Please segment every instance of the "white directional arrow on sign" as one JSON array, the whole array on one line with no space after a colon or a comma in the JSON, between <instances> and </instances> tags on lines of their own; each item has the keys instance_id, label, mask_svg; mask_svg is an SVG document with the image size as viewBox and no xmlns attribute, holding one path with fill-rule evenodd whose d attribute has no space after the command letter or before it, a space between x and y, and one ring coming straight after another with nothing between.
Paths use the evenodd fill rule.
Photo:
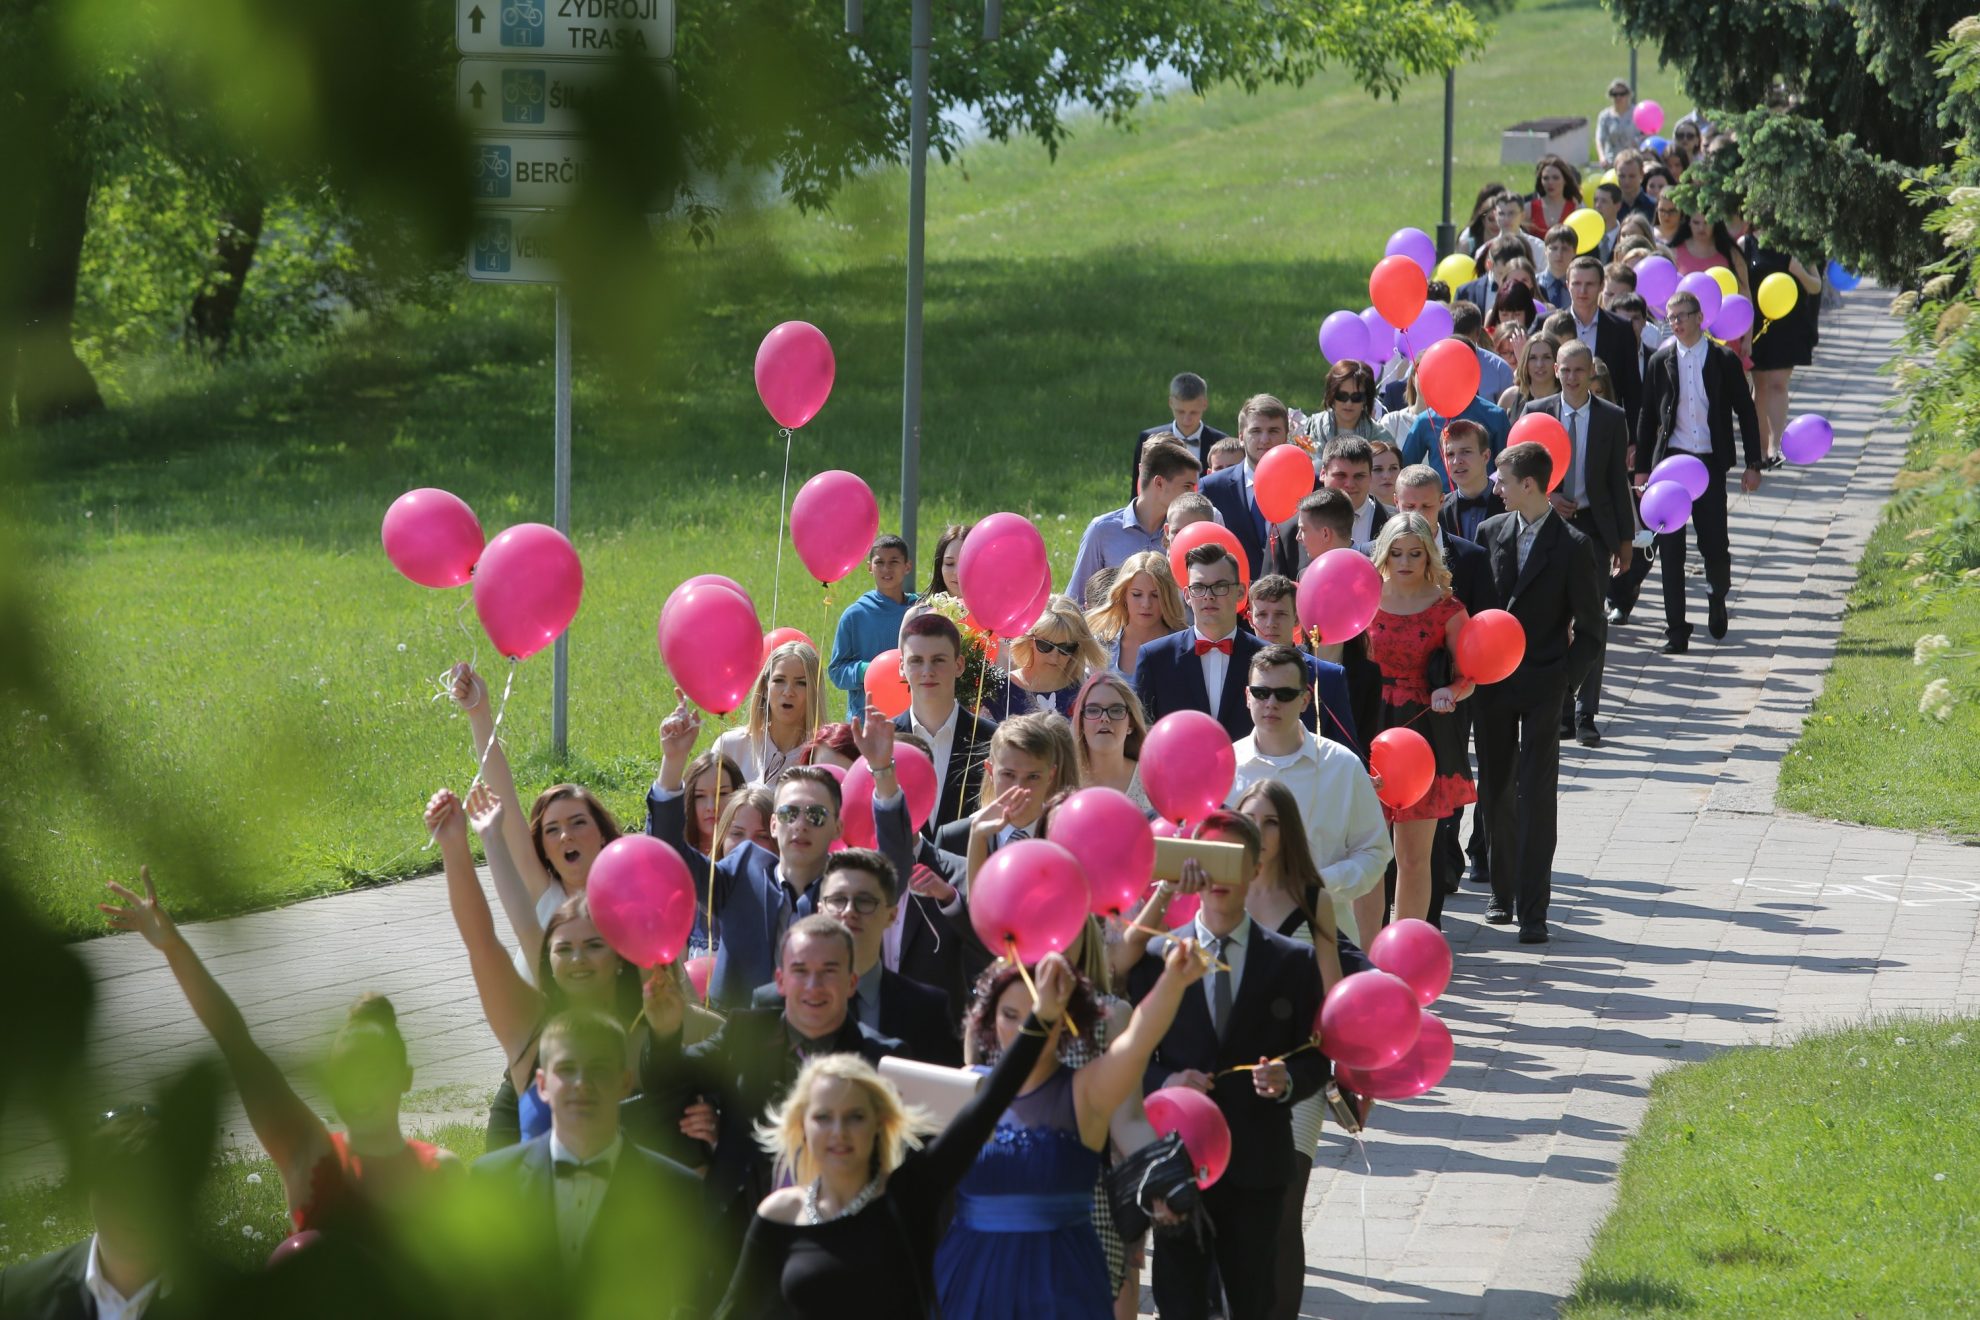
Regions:
<instances>
[{"instance_id":1,"label":"white directional arrow on sign","mask_svg":"<svg viewBox=\"0 0 1980 1320\"><path fill-rule=\"evenodd\" d=\"M568 57L605 56L624 53L651 59L671 59L674 53L674 0L457 0L457 48L462 55L534 55Z\"/></svg>"}]
</instances>

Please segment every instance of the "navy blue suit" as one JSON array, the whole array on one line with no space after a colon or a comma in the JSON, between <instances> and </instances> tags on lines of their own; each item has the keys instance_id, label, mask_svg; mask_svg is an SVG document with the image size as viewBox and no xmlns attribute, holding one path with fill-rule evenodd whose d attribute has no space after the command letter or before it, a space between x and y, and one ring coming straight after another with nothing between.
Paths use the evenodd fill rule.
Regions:
<instances>
[{"instance_id":1,"label":"navy blue suit","mask_svg":"<svg viewBox=\"0 0 1980 1320\"><path fill-rule=\"evenodd\" d=\"M1266 643L1240 628L1232 634L1233 646L1223 692L1214 708L1204 683L1201 661L1194 652L1195 630L1186 629L1145 644L1138 654L1134 685L1151 723L1176 710L1198 710L1215 716L1233 742L1252 734L1253 726L1245 696L1251 660ZM1311 706L1302 716L1303 725L1351 748L1365 761L1365 751L1359 746L1344 670L1339 666L1307 655L1308 685L1316 684L1328 717L1320 720Z\"/></svg>"},{"instance_id":2,"label":"navy blue suit","mask_svg":"<svg viewBox=\"0 0 1980 1320\"><path fill-rule=\"evenodd\" d=\"M711 1001L724 1010L749 1007L754 988L774 975L778 941L793 915L775 873L777 857L753 842L743 842L713 866L715 919L720 941L709 981ZM649 833L674 847L687 862L698 889L692 940L704 947L710 943L706 926L709 907L709 858L685 843L685 794L678 793L667 799L649 792ZM815 886L799 901L795 915L808 915L817 890Z\"/></svg>"},{"instance_id":3,"label":"navy blue suit","mask_svg":"<svg viewBox=\"0 0 1980 1320\"><path fill-rule=\"evenodd\" d=\"M1271 529L1244 484L1244 464L1240 463L1206 476L1199 484L1199 492L1209 499L1222 517L1225 526L1235 534L1247 557L1250 577L1255 578L1261 575L1265 549Z\"/></svg>"}]
</instances>

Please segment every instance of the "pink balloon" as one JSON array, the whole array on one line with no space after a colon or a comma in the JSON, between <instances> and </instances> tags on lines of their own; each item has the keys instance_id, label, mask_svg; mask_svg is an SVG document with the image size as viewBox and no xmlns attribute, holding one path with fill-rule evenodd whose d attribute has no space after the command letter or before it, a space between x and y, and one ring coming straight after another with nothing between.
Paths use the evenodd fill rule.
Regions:
<instances>
[{"instance_id":1,"label":"pink balloon","mask_svg":"<svg viewBox=\"0 0 1980 1320\"><path fill-rule=\"evenodd\" d=\"M1368 946L1368 956L1377 968L1401 978L1411 986L1420 1004L1428 1008L1448 985L1453 967L1453 955L1447 940L1439 930L1426 921L1404 917L1385 927Z\"/></svg>"},{"instance_id":2,"label":"pink balloon","mask_svg":"<svg viewBox=\"0 0 1980 1320\"><path fill-rule=\"evenodd\" d=\"M1335 1061L1355 1068L1375 1070L1403 1058L1417 1038L1423 1014L1414 989L1399 977L1380 970L1355 973L1337 982L1325 997L1318 1022L1324 1052Z\"/></svg>"},{"instance_id":3,"label":"pink balloon","mask_svg":"<svg viewBox=\"0 0 1980 1320\"><path fill-rule=\"evenodd\" d=\"M808 635L796 628L786 626L777 628L765 634L763 641L763 660L767 663L770 655L778 646L792 642L801 643L817 651L817 646Z\"/></svg>"},{"instance_id":4,"label":"pink balloon","mask_svg":"<svg viewBox=\"0 0 1980 1320\"><path fill-rule=\"evenodd\" d=\"M694 884L683 858L668 844L650 835L624 835L610 843L598 855L588 876L586 890L594 925L610 947L629 962L644 969L676 960L693 928L697 898Z\"/></svg>"},{"instance_id":5,"label":"pink balloon","mask_svg":"<svg viewBox=\"0 0 1980 1320\"><path fill-rule=\"evenodd\" d=\"M310 1250L321 1238L320 1230L313 1229L304 1229L289 1235L275 1247L267 1259L266 1267L272 1269L284 1263L298 1254Z\"/></svg>"},{"instance_id":6,"label":"pink balloon","mask_svg":"<svg viewBox=\"0 0 1980 1320\"><path fill-rule=\"evenodd\" d=\"M1032 964L1048 954L1065 950L1081 935L1090 907L1089 886L1078 862L1063 846L1046 840L1028 839L1007 845L991 855L980 872L970 882L969 916L979 938L992 953L1005 954L1014 940L1019 960Z\"/></svg>"},{"instance_id":7,"label":"pink balloon","mask_svg":"<svg viewBox=\"0 0 1980 1320\"><path fill-rule=\"evenodd\" d=\"M830 774L837 780L843 793L844 787L849 773L847 768L824 762L818 762L818 767Z\"/></svg>"},{"instance_id":8,"label":"pink balloon","mask_svg":"<svg viewBox=\"0 0 1980 1320\"><path fill-rule=\"evenodd\" d=\"M1179 710L1162 717L1147 731L1138 763L1143 789L1159 815L1172 820L1197 819L1222 806L1230 792L1237 770L1230 737L1214 717L1202 711Z\"/></svg>"},{"instance_id":9,"label":"pink balloon","mask_svg":"<svg viewBox=\"0 0 1980 1320\"><path fill-rule=\"evenodd\" d=\"M749 604L754 614L755 610L753 601L748 592L735 580L721 574L709 573L694 576L684 581L672 591L662 607L660 618L663 625L676 602L690 589L698 586L711 585L719 586L732 592Z\"/></svg>"},{"instance_id":10,"label":"pink balloon","mask_svg":"<svg viewBox=\"0 0 1980 1320\"><path fill-rule=\"evenodd\" d=\"M879 528L879 514L876 498L866 482L851 472L830 469L807 480L794 499L790 515L791 534L796 550L811 576L827 584L841 580L867 558Z\"/></svg>"},{"instance_id":11,"label":"pink balloon","mask_svg":"<svg viewBox=\"0 0 1980 1320\"><path fill-rule=\"evenodd\" d=\"M970 613L987 629L1003 638L1021 635L1039 616L1031 607L1037 599L1041 581L1049 585L1049 564L1042 536L1029 520L1014 513L997 512L979 521L965 539L958 560L964 603Z\"/></svg>"},{"instance_id":12,"label":"pink balloon","mask_svg":"<svg viewBox=\"0 0 1980 1320\"><path fill-rule=\"evenodd\" d=\"M1176 1085L1161 1088L1145 1096L1144 1108L1150 1123L1159 1136L1178 1133L1196 1171L1195 1179L1199 1188L1208 1188L1220 1178L1228 1166L1232 1151L1232 1141L1227 1119L1211 1097L1193 1088Z\"/></svg>"},{"instance_id":13,"label":"pink balloon","mask_svg":"<svg viewBox=\"0 0 1980 1320\"><path fill-rule=\"evenodd\" d=\"M470 506L449 492L435 488L419 488L400 496L386 511L380 535L389 560L405 577L417 584L434 588L448 588L468 583L486 542L483 530Z\"/></svg>"},{"instance_id":14,"label":"pink balloon","mask_svg":"<svg viewBox=\"0 0 1980 1320\"><path fill-rule=\"evenodd\" d=\"M761 668L762 630L753 608L742 597L720 585L711 583L689 588L674 601L670 612L664 612L656 630L662 659L675 682L698 707L718 714L733 711L747 699Z\"/></svg>"},{"instance_id":15,"label":"pink balloon","mask_svg":"<svg viewBox=\"0 0 1980 1320\"><path fill-rule=\"evenodd\" d=\"M1338 1063L1335 1070L1336 1079L1343 1088L1361 1095L1382 1099L1401 1099L1423 1094L1443 1080L1454 1060L1454 1043L1448 1029L1437 1016L1426 1011L1421 1014L1421 1028L1416 1041L1405 1055L1395 1063L1379 1069L1363 1070Z\"/></svg>"},{"instance_id":16,"label":"pink balloon","mask_svg":"<svg viewBox=\"0 0 1980 1320\"><path fill-rule=\"evenodd\" d=\"M1092 891L1093 911L1099 915L1123 914L1131 917L1148 885L1154 864L1154 837L1146 814L1124 794L1108 787L1090 787L1074 792L1052 812L1049 838L1067 849L1082 865Z\"/></svg>"},{"instance_id":17,"label":"pink balloon","mask_svg":"<svg viewBox=\"0 0 1980 1320\"><path fill-rule=\"evenodd\" d=\"M835 359L829 342L819 329L807 322L794 320L778 324L763 339L756 354L754 366L755 383L764 406L781 427L801 428L820 411L830 394L835 378Z\"/></svg>"},{"instance_id":18,"label":"pink balloon","mask_svg":"<svg viewBox=\"0 0 1980 1320\"><path fill-rule=\"evenodd\" d=\"M547 525L530 523L508 528L488 544L476 565L472 599L485 630L500 654L513 660L523 660L552 643L570 625L582 601L583 571L578 556L564 535Z\"/></svg>"},{"instance_id":19,"label":"pink balloon","mask_svg":"<svg viewBox=\"0 0 1980 1320\"><path fill-rule=\"evenodd\" d=\"M1369 626L1380 604L1381 577L1365 553L1346 547L1336 547L1310 564L1300 577L1296 597L1296 611L1302 628L1319 630L1322 644L1339 644L1359 635Z\"/></svg>"},{"instance_id":20,"label":"pink balloon","mask_svg":"<svg viewBox=\"0 0 1980 1320\"><path fill-rule=\"evenodd\" d=\"M712 972L714 959L712 955L701 955L686 961L684 969L695 996L705 1001L709 994L709 983Z\"/></svg>"},{"instance_id":21,"label":"pink balloon","mask_svg":"<svg viewBox=\"0 0 1980 1320\"><path fill-rule=\"evenodd\" d=\"M877 848L877 834L873 802L874 776L866 758L860 757L841 779L843 837L852 847ZM895 773L904 794L912 827L918 831L934 811L938 796L934 767L931 759L916 747L897 742L894 746Z\"/></svg>"},{"instance_id":22,"label":"pink balloon","mask_svg":"<svg viewBox=\"0 0 1980 1320\"><path fill-rule=\"evenodd\" d=\"M1635 126L1645 135L1655 135L1661 130L1664 120L1664 110L1656 100L1644 100L1635 106L1632 116Z\"/></svg>"}]
</instances>

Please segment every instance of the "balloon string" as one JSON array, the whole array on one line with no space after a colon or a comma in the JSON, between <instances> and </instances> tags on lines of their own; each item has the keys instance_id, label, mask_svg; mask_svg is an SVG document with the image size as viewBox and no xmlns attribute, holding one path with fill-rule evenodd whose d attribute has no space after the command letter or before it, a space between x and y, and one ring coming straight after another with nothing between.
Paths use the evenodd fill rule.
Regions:
<instances>
[{"instance_id":1,"label":"balloon string","mask_svg":"<svg viewBox=\"0 0 1980 1320\"><path fill-rule=\"evenodd\" d=\"M1033 999L1035 1009L1038 998L1037 988L1028 970L1018 954L1015 937L1007 935L1006 940L1009 960L1014 964L1022 981ZM1080 1033L1071 1016L1069 1004L1067 1011L1062 1014L1062 1020L1069 1033L1076 1039L1080 1037Z\"/></svg>"},{"instance_id":2,"label":"balloon string","mask_svg":"<svg viewBox=\"0 0 1980 1320\"><path fill-rule=\"evenodd\" d=\"M1365 1290L1370 1287L1370 1277L1368 1243L1368 1220L1367 1201L1368 1185L1372 1178L1372 1165L1369 1161L1365 1143L1364 1129L1349 1134L1363 1160L1365 1176L1360 1186L1360 1218L1363 1265L1363 1276L1362 1283Z\"/></svg>"},{"instance_id":3,"label":"balloon string","mask_svg":"<svg viewBox=\"0 0 1980 1320\"><path fill-rule=\"evenodd\" d=\"M481 782L488 758L497 744L499 732L513 688L514 679L520 662L511 657L509 670L505 679L504 689L495 713L488 742L477 759L476 773L468 788L469 793Z\"/></svg>"},{"instance_id":4,"label":"balloon string","mask_svg":"<svg viewBox=\"0 0 1980 1320\"><path fill-rule=\"evenodd\" d=\"M966 760L964 772L961 783L962 800L965 805L969 800L968 792L970 775L974 772L978 772L988 755L988 746L987 742L982 745L982 755L972 760ZM990 653L987 647L979 665L979 680L975 703L970 712L973 716L979 714L983 699L983 692L990 661Z\"/></svg>"},{"instance_id":5,"label":"balloon string","mask_svg":"<svg viewBox=\"0 0 1980 1320\"><path fill-rule=\"evenodd\" d=\"M705 928L711 955L710 969L704 990L704 1008L712 1007L713 971L713 956L716 948L715 931L714 899L716 886L716 852L720 842L712 832L720 829L720 809L723 783L726 777L721 753L716 749L712 768L715 782L714 793L714 821L708 841L707 890ZM718 730L714 747L719 750L722 719L718 717ZM686 805L690 812L695 808L691 797Z\"/></svg>"},{"instance_id":6,"label":"balloon string","mask_svg":"<svg viewBox=\"0 0 1980 1320\"><path fill-rule=\"evenodd\" d=\"M770 630L775 631L781 581L781 559L784 536L784 520L788 497L788 484L791 453L794 433L790 428L780 428L786 441L786 451L775 545L776 553L776 576L773 580L773 604L770 622Z\"/></svg>"},{"instance_id":7,"label":"balloon string","mask_svg":"<svg viewBox=\"0 0 1980 1320\"><path fill-rule=\"evenodd\" d=\"M1220 1071L1215 1076L1225 1076L1243 1072L1252 1072L1263 1066L1282 1063L1294 1056L1307 1050L1319 1048L1319 1037L1314 1037L1302 1045L1282 1055L1269 1060L1267 1065L1253 1064L1237 1065Z\"/></svg>"},{"instance_id":8,"label":"balloon string","mask_svg":"<svg viewBox=\"0 0 1980 1320\"><path fill-rule=\"evenodd\" d=\"M827 665L835 647L835 637L833 629L833 602L830 591L830 585L821 580L821 602L824 613L825 626L821 633L822 644L821 655ZM823 690L820 695L820 724L829 722L831 684L821 684ZM851 721L851 690L846 692L847 719Z\"/></svg>"},{"instance_id":9,"label":"balloon string","mask_svg":"<svg viewBox=\"0 0 1980 1320\"><path fill-rule=\"evenodd\" d=\"M1170 932L1158 930L1138 922L1126 922L1124 928L1146 934L1156 938L1169 938ZM1197 950L1198 956L1203 958L1209 967L1228 973L1232 970L1226 962L1211 957L1199 946Z\"/></svg>"}]
</instances>

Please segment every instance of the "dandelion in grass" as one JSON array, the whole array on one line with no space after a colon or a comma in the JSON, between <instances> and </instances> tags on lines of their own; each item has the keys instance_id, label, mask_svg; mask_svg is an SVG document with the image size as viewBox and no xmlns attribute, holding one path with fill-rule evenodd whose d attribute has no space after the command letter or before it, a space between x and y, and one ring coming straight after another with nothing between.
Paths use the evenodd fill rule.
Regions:
<instances>
[{"instance_id":1,"label":"dandelion in grass","mask_svg":"<svg viewBox=\"0 0 1980 1320\"><path fill-rule=\"evenodd\" d=\"M257 1186L261 1184L262 1180L260 1173L251 1172L246 1175L246 1182L250 1185Z\"/></svg>"},{"instance_id":2,"label":"dandelion in grass","mask_svg":"<svg viewBox=\"0 0 1980 1320\"><path fill-rule=\"evenodd\" d=\"M1934 680L1925 687L1919 702L1919 712L1943 723L1951 717L1955 700L1948 680L1942 678Z\"/></svg>"},{"instance_id":3,"label":"dandelion in grass","mask_svg":"<svg viewBox=\"0 0 1980 1320\"><path fill-rule=\"evenodd\" d=\"M1940 653L1950 650L1952 645L1950 638L1943 634L1932 634L1919 637L1914 645L1913 662L1915 666L1925 666Z\"/></svg>"}]
</instances>

